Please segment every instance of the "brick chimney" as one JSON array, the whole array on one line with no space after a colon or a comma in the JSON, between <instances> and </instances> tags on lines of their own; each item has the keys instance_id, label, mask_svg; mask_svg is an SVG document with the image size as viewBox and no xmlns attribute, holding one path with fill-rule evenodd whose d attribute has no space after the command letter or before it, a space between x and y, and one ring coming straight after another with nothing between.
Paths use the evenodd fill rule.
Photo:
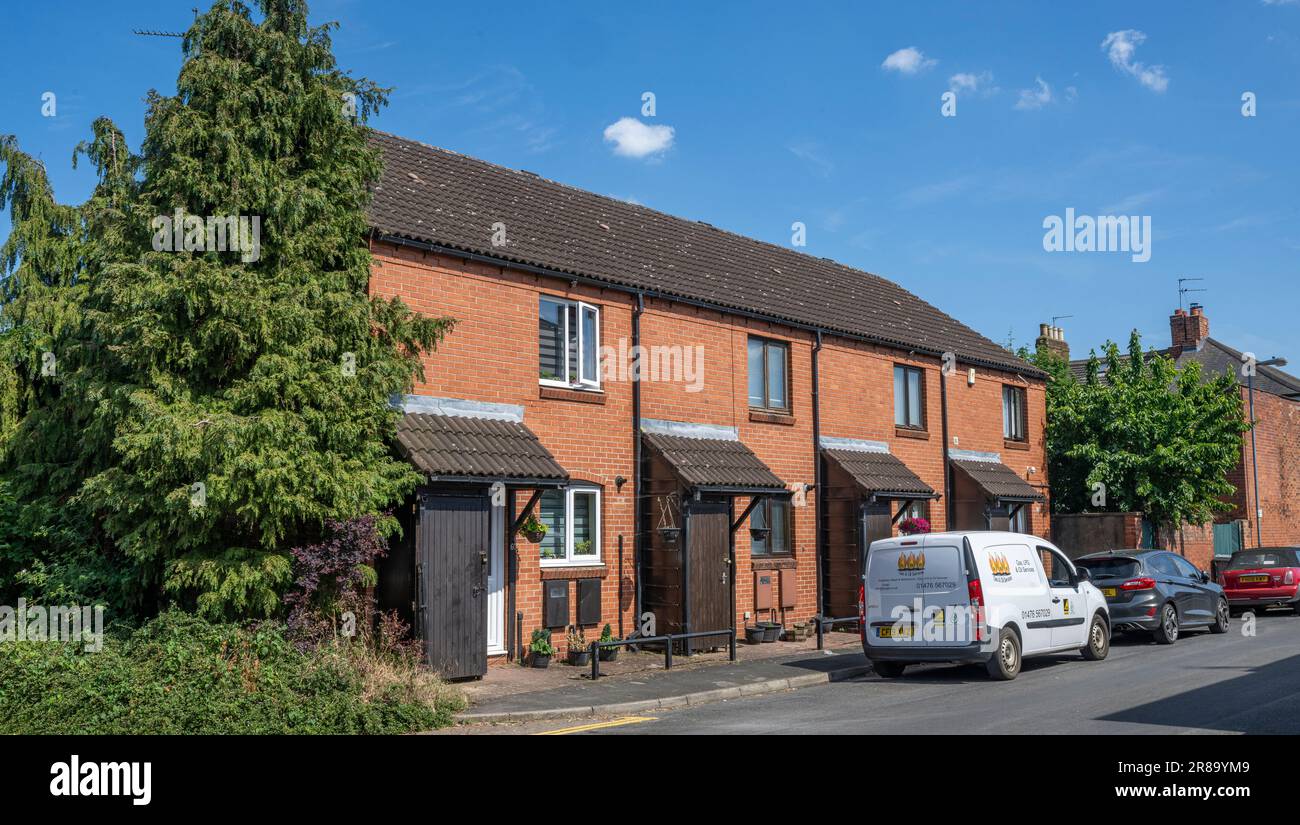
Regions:
<instances>
[{"instance_id":1,"label":"brick chimney","mask_svg":"<svg viewBox=\"0 0 1300 825\"><path fill-rule=\"evenodd\" d=\"M1040 327L1040 334L1036 341L1036 347L1039 351L1047 349L1063 360L1068 362L1070 353L1069 345L1064 338L1063 328L1044 323Z\"/></svg>"},{"instance_id":2,"label":"brick chimney","mask_svg":"<svg viewBox=\"0 0 1300 825\"><path fill-rule=\"evenodd\" d=\"M1202 306L1198 303L1191 303L1189 312L1179 308L1170 318L1171 342L1173 346L1188 349L1198 349L1201 343L1209 335L1209 324L1208 317L1204 314Z\"/></svg>"}]
</instances>

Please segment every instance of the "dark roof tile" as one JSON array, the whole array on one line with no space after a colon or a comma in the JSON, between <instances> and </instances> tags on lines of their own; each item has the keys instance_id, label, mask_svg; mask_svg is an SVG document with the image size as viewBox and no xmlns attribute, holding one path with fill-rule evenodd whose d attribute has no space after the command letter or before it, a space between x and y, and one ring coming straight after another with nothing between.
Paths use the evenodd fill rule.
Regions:
<instances>
[{"instance_id":1,"label":"dark roof tile","mask_svg":"<svg viewBox=\"0 0 1300 825\"><path fill-rule=\"evenodd\" d=\"M661 433L643 433L644 442L663 457L686 486L708 488L782 489L785 485L746 445L736 440L691 437Z\"/></svg>"},{"instance_id":2,"label":"dark roof tile","mask_svg":"<svg viewBox=\"0 0 1300 825\"><path fill-rule=\"evenodd\" d=\"M507 480L568 480L568 475L530 430L520 422L485 418L418 413L405 413L399 421L396 442L400 454L421 471L436 477L466 477Z\"/></svg>"},{"instance_id":3,"label":"dark roof tile","mask_svg":"<svg viewBox=\"0 0 1300 825\"><path fill-rule=\"evenodd\" d=\"M998 499L1043 501L1045 497L1010 468L1000 462L951 458L951 463L967 475L991 498Z\"/></svg>"},{"instance_id":4,"label":"dark roof tile","mask_svg":"<svg viewBox=\"0 0 1300 825\"><path fill-rule=\"evenodd\" d=\"M821 452L851 476L864 491L881 495L886 497L890 494L905 498L916 497L934 497L935 491L926 484L899 459L891 453L848 449L824 448Z\"/></svg>"}]
</instances>

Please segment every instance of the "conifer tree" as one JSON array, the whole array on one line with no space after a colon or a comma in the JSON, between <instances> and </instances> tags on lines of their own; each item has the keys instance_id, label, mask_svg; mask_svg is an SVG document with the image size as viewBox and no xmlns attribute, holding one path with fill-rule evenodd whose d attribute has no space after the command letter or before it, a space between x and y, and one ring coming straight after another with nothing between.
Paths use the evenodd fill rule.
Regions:
<instances>
[{"instance_id":1,"label":"conifer tree","mask_svg":"<svg viewBox=\"0 0 1300 825\"><path fill-rule=\"evenodd\" d=\"M388 402L420 373L419 352L434 347L451 322L415 315L399 301L370 296L366 205L381 162L363 123L386 102L387 90L338 70L331 52L330 25L311 27L302 0L260 0L260 20L242 3L223 0L197 19L183 40L184 57L175 95L148 94L145 137L138 157L107 153L101 133L85 150L101 173L101 200L69 217L96 251L91 269L62 293L79 317L75 330L56 337L58 403L43 401L23 412L8 445L4 474L28 519L59 504L86 520L75 533L126 573L125 597L147 612L159 598L177 599L209 615L267 615L277 610L291 570L288 548L315 538L325 521L383 513L412 488L419 476L390 452L397 414ZM43 490L16 481L41 463L41 455L54 458L66 482ZM37 262L43 254L60 261L56 239L40 238L18 265L62 277L57 265ZM65 536L40 550L55 561L72 551ZM15 210L14 233L37 234ZM110 146L121 137L105 121Z\"/></svg>"}]
</instances>

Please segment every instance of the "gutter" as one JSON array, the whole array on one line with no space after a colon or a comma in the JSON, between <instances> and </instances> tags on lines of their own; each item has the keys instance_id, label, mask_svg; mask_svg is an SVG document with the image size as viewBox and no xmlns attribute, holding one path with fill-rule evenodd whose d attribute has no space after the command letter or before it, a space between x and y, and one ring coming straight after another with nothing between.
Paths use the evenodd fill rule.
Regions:
<instances>
[{"instance_id":1,"label":"gutter","mask_svg":"<svg viewBox=\"0 0 1300 825\"><path fill-rule=\"evenodd\" d=\"M640 429L641 413L641 370L643 366L643 353L640 348L641 332L641 317L644 311L644 294L636 293L636 306L632 316L632 351L637 353L635 371L636 378L632 387L632 429L634 466L633 473L633 559L635 590L634 595L635 612L634 619L634 634L639 634L642 620L643 580L641 565L643 546L641 518L641 501L643 485L642 464L642 442Z\"/></svg>"},{"instance_id":2,"label":"gutter","mask_svg":"<svg viewBox=\"0 0 1300 825\"><path fill-rule=\"evenodd\" d=\"M511 268L561 280L593 286L643 298L648 297L764 322L777 324L807 332L828 334L859 342L938 357L950 351L913 345L881 337L851 333L753 311L686 297L659 290L627 286L604 280L455 248L389 234L380 234L378 240L400 246L405 246L470 261ZM968 357L957 359L961 363L983 367L1009 373L1025 373L1025 365L1011 365ZM1044 371L1034 376L1037 380L1047 381L1048 375Z\"/></svg>"},{"instance_id":3,"label":"gutter","mask_svg":"<svg viewBox=\"0 0 1300 825\"><path fill-rule=\"evenodd\" d=\"M944 479L944 486L943 499L945 503L945 529L952 530L955 516L954 500L951 493L952 479L952 471L949 453L950 440L947 395L947 376L941 365L940 376L941 420L942 452Z\"/></svg>"},{"instance_id":4,"label":"gutter","mask_svg":"<svg viewBox=\"0 0 1300 825\"><path fill-rule=\"evenodd\" d=\"M826 547L823 537L826 514L824 506L824 494L823 464L820 453L821 449L819 366L819 354L823 346L822 333L819 329L816 333L816 344L812 351L812 395L814 479L816 492L815 535L815 578L817 582L816 597L816 614L819 618L824 615L825 591L828 583L823 580L826 567L824 556Z\"/></svg>"}]
</instances>

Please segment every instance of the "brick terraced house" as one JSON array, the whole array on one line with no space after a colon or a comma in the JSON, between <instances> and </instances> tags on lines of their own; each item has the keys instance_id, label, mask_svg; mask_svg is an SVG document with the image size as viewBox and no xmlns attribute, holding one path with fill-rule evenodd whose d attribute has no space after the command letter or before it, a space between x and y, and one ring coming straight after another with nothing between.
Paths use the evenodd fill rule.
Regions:
<instances>
[{"instance_id":1,"label":"brick terraced house","mask_svg":"<svg viewBox=\"0 0 1300 825\"><path fill-rule=\"evenodd\" d=\"M1203 528L1184 524L1169 548L1180 552L1201 569L1209 570L1214 560L1224 560L1240 547L1300 545L1300 379L1270 366L1258 366L1253 377L1254 447L1250 433L1244 434L1241 460L1228 479L1237 490L1229 499L1232 508L1217 515L1214 523ZM1244 411L1249 415L1251 404L1250 383L1242 368L1247 363L1243 353L1210 336L1209 318L1200 304L1192 304L1189 311L1179 308L1170 316L1171 346L1156 351L1172 359L1179 369L1194 361L1199 362L1206 376L1231 371L1238 381ZM1062 334L1050 335L1045 324L1040 344L1049 346L1068 359L1069 351ZM1087 359L1070 360L1070 368L1081 381L1086 375ZM1150 547L1149 534L1140 540ZM1258 482L1258 501L1255 494L1256 477ZM1143 533L1139 522L1136 533Z\"/></svg>"},{"instance_id":2,"label":"brick terraced house","mask_svg":"<svg viewBox=\"0 0 1300 825\"><path fill-rule=\"evenodd\" d=\"M861 550L910 515L928 517L935 530L1007 528L1048 536L1044 448L1045 374L889 280L839 264L387 134L373 134L386 163L371 206L372 292L400 298L419 313L455 318L455 328L425 360L426 379L405 399L395 445L427 478L401 514L406 530L380 571L380 604L403 611L423 637L433 666L450 678L483 675L488 664L520 658L534 628L550 627L561 649L565 627L579 626L590 642L608 622L621 637L651 626L656 633L724 631L768 618L789 625L815 616L854 617ZM532 516L547 528L539 542L520 534ZM723 644L725 635L691 640L694 650Z\"/></svg>"}]
</instances>

